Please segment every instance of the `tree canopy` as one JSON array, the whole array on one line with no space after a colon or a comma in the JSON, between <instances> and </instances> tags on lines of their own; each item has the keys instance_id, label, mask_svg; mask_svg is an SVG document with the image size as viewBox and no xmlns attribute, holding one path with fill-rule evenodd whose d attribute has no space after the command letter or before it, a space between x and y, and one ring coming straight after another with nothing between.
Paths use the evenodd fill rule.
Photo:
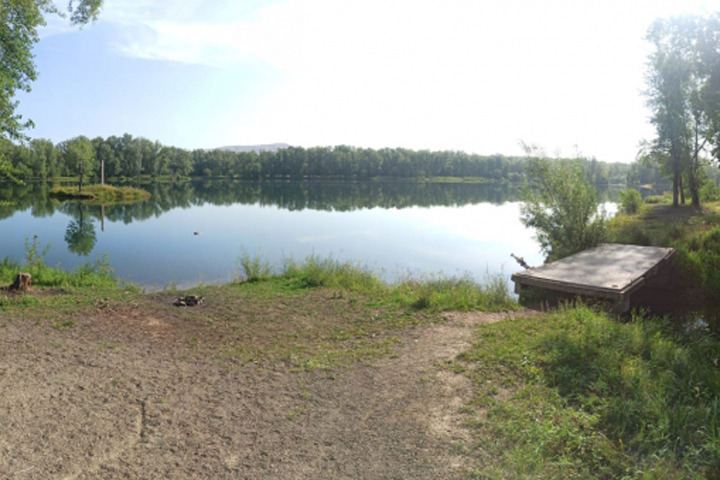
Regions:
<instances>
[{"instance_id":1,"label":"tree canopy","mask_svg":"<svg viewBox=\"0 0 720 480\"><path fill-rule=\"evenodd\" d=\"M673 181L673 205L677 206L680 201L684 201L684 185L687 185L694 206L699 205L703 166L706 161L703 154L709 152L716 161L720 153L720 43L720 13L709 16L682 16L656 20L650 28L647 37L654 47L649 57L647 77L647 91L648 105L652 110L651 120L656 130L656 138L644 145L640 158L659 164L661 171Z\"/></svg>"},{"instance_id":2,"label":"tree canopy","mask_svg":"<svg viewBox=\"0 0 720 480\"><path fill-rule=\"evenodd\" d=\"M0 137L15 140L25 139L22 131L32 126L32 121L23 119L16 111L18 104L15 95L17 91L30 91L32 82L38 78L32 48L39 41L38 28L46 25L46 16L51 15L67 16L50 0L3 0L0 4ZM82 26L96 19L102 5L102 0L70 0L67 9L72 25Z\"/></svg>"}]
</instances>

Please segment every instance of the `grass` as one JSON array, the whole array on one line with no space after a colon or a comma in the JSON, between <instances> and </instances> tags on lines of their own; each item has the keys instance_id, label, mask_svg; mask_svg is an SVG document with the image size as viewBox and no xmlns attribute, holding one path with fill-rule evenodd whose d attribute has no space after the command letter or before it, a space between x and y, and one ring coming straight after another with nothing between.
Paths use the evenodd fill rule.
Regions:
<instances>
[{"instance_id":1,"label":"grass","mask_svg":"<svg viewBox=\"0 0 720 480\"><path fill-rule=\"evenodd\" d=\"M11 283L19 271L23 271L32 275L32 285L40 287L117 287L117 280L114 275L114 271L110 264L107 255L97 259L93 262L84 264L71 271L45 265L43 258L51 248L50 243L42 247L36 234L32 239L25 238L24 245L26 259L23 266L5 257L0 263L0 283Z\"/></svg>"},{"instance_id":2,"label":"grass","mask_svg":"<svg viewBox=\"0 0 720 480\"><path fill-rule=\"evenodd\" d=\"M378 273L360 264L340 261L331 257L323 258L313 254L301 261L290 258L284 260L281 268L275 273L270 265L258 255L251 257L244 252L238 261L239 269L243 271L241 276L245 282L279 281L289 289L328 288L344 292L362 293L372 305L391 304L416 310L442 311L447 310L474 310L493 311L512 310L520 307L510 294L506 281L502 276L489 276L483 284L468 276L458 278L454 277L434 276L422 278L408 278L396 284L388 284L382 281Z\"/></svg>"},{"instance_id":3,"label":"grass","mask_svg":"<svg viewBox=\"0 0 720 480\"><path fill-rule=\"evenodd\" d=\"M43 258L49 252L50 244L41 247L38 237L34 235L33 240L26 238L24 244L26 257L22 263L14 261L6 257L0 262L0 284L10 285L20 271L28 273L32 276L32 286L36 294L30 295L14 295L0 294L0 309L5 311L17 309L27 312L27 307L32 307L34 313L43 318L50 318L58 315L71 314L83 306L94 305L100 300L105 301L111 298L121 299L129 293L137 294L141 290L135 285L122 283L115 276L107 256L99 257L93 262L86 263L72 270L67 270L57 267L52 267L45 264Z\"/></svg>"},{"instance_id":4,"label":"grass","mask_svg":"<svg viewBox=\"0 0 720 480\"><path fill-rule=\"evenodd\" d=\"M108 185L87 185L82 191L78 191L75 187L67 187L57 186L51 189L49 196L61 199L68 199L87 200L93 202L134 202L147 200L151 195L147 191L127 186L125 187L115 187Z\"/></svg>"},{"instance_id":5,"label":"grass","mask_svg":"<svg viewBox=\"0 0 720 480\"><path fill-rule=\"evenodd\" d=\"M695 296L712 299L720 288L720 202L704 203L701 210L688 206L681 206L674 208L668 205L646 205L640 214L632 215L618 214L610 223L610 231L611 241L618 243L672 247L677 250L676 264L680 267L680 272L690 284L690 289Z\"/></svg>"},{"instance_id":6,"label":"grass","mask_svg":"<svg viewBox=\"0 0 720 480\"><path fill-rule=\"evenodd\" d=\"M486 451L483 457L486 468L475 473L477 478L497 479L504 478L662 479L715 478L720 470L720 378L716 364L720 355L720 343L706 336L680 338L673 336L661 321L637 317L626 325L609 316L583 306L537 317L480 326L471 349L460 355L474 379L476 394L471 406L471 423L478 442Z\"/></svg>"}]
</instances>

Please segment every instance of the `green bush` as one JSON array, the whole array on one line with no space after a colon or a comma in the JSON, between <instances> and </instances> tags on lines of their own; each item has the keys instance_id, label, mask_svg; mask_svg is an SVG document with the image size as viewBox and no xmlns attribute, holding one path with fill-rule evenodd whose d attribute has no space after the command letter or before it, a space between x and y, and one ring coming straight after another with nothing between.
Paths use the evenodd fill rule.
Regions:
<instances>
[{"instance_id":1,"label":"green bush","mask_svg":"<svg viewBox=\"0 0 720 480\"><path fill-rule=\"evenodd\" d=\"M599 202L596 190L584 179L581 166L578 161L550 160L535 148L526 147L528 157L525 172L526 176L523 202L521 206L521 220L523 224L536 230L536 237L543 251L547 255L546 262L557 260L594 246L605 240L607 233L606 218L604 212L599 211Z\"/></svg>"},{"instance_id":2,"label":"green bush","mask_svg":"<svg viewBox=\"0 0 720 480\"><path fill-rule=\"evenodd\" d=\"M712 202L720 200L720 187L718 187L713 179L708 178L703 184L700 189L700 202Z\"/></svg>"},{"instance_id":3,"label":"green bush","mask_svg":"<svg viewBox=\"0 0 720 480\"><path fill-rule=\"evenodd\" d=\"M620 198L619 207L620 212L631 215L639 213L642 206L643 202L640 192L634 189L626 189L618 192Z\"/></svg>"}]
</instances>

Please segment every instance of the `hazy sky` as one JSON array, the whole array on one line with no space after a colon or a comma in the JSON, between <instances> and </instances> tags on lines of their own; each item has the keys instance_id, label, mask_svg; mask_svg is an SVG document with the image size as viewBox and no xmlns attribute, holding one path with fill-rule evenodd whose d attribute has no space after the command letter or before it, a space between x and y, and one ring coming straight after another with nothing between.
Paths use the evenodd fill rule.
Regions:
<instances>
[{"instance_id":1,"label":"hazy sky","mask_svg":"<svg viewBox=\"0 0 720 480\"><path fill-rule=\"evenodd\" d=\"M576 150L604 161L633 161L640 140L653 136L643 95L645 64L649 47L643 40L649 24L659 16L720 10L720 1L680 0L555 0L284 0L106 0L100 21L79 31L54 18L44 30L35 51L40 77L30 94L20 94L20 112L37 123L30 135L60 141L82 134L91 137L130 134L189 149L280 142L303 146L344 144L372 148L452 149L485 154L520 155L519 140L569 155Z\"/></svg>"}]
</instances>

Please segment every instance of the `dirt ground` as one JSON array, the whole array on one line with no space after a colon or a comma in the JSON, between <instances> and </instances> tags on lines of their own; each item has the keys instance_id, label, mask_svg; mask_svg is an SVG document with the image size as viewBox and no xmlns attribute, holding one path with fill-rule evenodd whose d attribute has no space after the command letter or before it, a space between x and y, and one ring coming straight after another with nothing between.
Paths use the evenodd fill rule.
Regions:
<instances>
[{"instance_id":1,"label":"dirt ground","mask_svg":"<svg viewBox=\"0 0 720 480\"><path fill-rule=\"evenodd\" d=\"M445 364L468 346L474 325L506 319L510 314L448 313L445 322L402 330L394 354L344 368L300 372L281 362L244 363L197 355L196 343L218 341L218 336L204 336L199 326L166 309L131 304L121 309L100 309L74 321L68 328L47 325L32 318L10 318L0 312L0 478L17 479L296 479L435 479L464 478L470 469L480 467L461 409L471 393L469 379L451 372Z\"/></svg>"}]
</instances>

